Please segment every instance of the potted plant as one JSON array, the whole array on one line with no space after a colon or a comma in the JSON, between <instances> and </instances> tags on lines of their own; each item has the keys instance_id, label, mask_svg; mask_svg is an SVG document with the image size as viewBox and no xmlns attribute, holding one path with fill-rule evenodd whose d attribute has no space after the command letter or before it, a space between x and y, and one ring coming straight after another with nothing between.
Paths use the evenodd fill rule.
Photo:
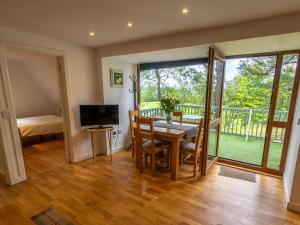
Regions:
<instances>
[{"instance_id":1,"label":"potted plant","mask_svg":"<svg viewBox=\"0 0 300 225\"><path fill-rule=\"evenodd\" d=\"M176 110L175 109L178 104L180 104L180 101L177 99L169 97L164 97L160 99L160 102L162 110L165 112L166 118L166 123L171 125L172 119L171 113Z\"/></svg>"}]
</instances>

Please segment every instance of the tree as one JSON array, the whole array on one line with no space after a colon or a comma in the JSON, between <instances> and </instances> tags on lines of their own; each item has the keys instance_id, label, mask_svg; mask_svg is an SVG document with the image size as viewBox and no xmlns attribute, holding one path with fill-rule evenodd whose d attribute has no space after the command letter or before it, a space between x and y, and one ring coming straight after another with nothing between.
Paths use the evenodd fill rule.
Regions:
<instances>
[{"instance_id":1,"label":"tree","mask_svg":"<svg viewBox=\"0 0 300 225\"><path fill-rule=\"evenodd\" d=\"M238 69L238 73L232 80L228 80L224 83L226 88L224 98L224 103L225 107L254 108L269 109L275 73L276 61L276 57L270 56L268 57L256 57L240 60ZM290 102L290 97L293 85L293 81L295 72L295 68L297 61L297 57L294 55L288 55L284 57L282 69L280 76L280 82L277 103L277 109L287 110Z\"/></svg>"}]
</instances>

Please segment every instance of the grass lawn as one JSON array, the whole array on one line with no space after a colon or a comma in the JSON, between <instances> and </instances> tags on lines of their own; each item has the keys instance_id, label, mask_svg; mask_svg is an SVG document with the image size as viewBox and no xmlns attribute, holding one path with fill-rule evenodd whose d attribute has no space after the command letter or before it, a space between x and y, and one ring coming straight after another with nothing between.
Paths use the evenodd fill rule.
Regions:
<instances>
[{"instance_id":1,"label":"grass lawn","mask_svg":"<svg viewBox=\"0 0 300 225\"><path fill-rule=\"evenodd\" d=\"M264 144L264 139L254 138L249 138L248 142L245 141L245 137L226 134L221 134L220 141L220 157L239 161L253 164L257 165L261 165L262 161L263 150ZM270 168L278 169L280 163L282 148L282 144L271 142L269 155L268 166Z\"/></svg>"},{"instance_id":2,"label":"grass lawn","mask_svg":"<svg viewBox=\"0 0 300 225\"><path fill-rule=\"evenodd\" d=\"M141 102L141 106L140 104L141 109L147 109L154 108L158 108L160 107L160 103L159 101L155 101L153 102Z\"/></svg>"}]
</instances>

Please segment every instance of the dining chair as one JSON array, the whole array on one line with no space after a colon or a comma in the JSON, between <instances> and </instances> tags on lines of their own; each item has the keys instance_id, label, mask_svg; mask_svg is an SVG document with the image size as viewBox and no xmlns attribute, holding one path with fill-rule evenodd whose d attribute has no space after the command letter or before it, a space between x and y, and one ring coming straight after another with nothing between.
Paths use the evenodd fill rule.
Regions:
<instances>
[{"instance_id":1,"label":"dining chair","mask_svg":"<svg viewBox=\"0 0 300 225\"><path fill-rule=\"evenodd\" d=\"M140 114L139 110L130 110L129 113L130 126L130 130L132 142L132 157L133 159L135 154L135 150L136 138L134 132L134 123L136 123L136 119Z\"/></svg>"},{"instance_id":2,"label":"dining chair","mask_svg":"<svg viewBox=\"0 0 300 225\"><path fill-rule=\"evenodd\" d=\"M197 161L199 157L199 172L201 169L201 153L203 149L204 129L204 119L201 119L199 123L199 126L197 131L195 143L183 141L180 145L180 164L182 164L184 155L191 155L193 158L193 174L194 178L196 176L197 168Z\"/></svg>"},{"instance_id":3,"label":"dining chair","mask_svg":"<svg viewBox=\"0 0 300 225\"><path fill-rule=\"evenodd\" d=\"M156 166L157 164L162 162L162 160L167 160L167 166L169 169L170 165L170 153L171 155L170 147L170 143L168 142L159 140L154 138L154 130L153 119L151 118L138 116L137 119L137 136L136 140L138 144L139 148L138 150L139 152L139 161L140 165L139 166L141 174L143 171L143 159L145 159L145 165L147 162L147 158L149 155L150 159L150 164L153 176L157 175L156 174ZM165 150L167 154L163 154L165 153Z\"/></svg>"},{"instance_id":4,"label":"dining chair","mask_svg":"<svg viewBox=\"0 0 300 225\"><path fill-rule=\"evenodd\" d=\"M175 111L171 114L173 114L173 118L174 117L180 118L177 120L178 121L181 123L183 122L183 112L181 111ZM175 120L176 122L176 118Z\"/></svg>"}]
</instances>

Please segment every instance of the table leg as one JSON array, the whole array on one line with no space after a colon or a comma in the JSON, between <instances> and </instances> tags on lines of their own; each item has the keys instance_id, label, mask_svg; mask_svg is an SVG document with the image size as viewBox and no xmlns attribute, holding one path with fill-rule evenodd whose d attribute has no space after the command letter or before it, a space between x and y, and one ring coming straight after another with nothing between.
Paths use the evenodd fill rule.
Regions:
<instances>
[{"instance_id":1,"label":"table leg","mask_svg":"<svg viewBox=\"0 0 300 225\"><path fill-rule=\"evenodd\" d=\"M178 179L179 167L179 140L175 139L172 143L171 166L171 176L172 180L176 180Z\"/></svg>"},{"instance_id":2,"label":"table leg","mask_svg":"<svg viewBox=\"0 0 300 225\"><path fill-rule=\"evenodd\" d=\"M110 152L111 162L112 160L112 131L109 131L109 144Z\"/></svg>"},{"instance_id":3,"label":"table leg","mask_svg":"<svg viewBox=\"0 0 300 225\"><path fill-rule=\"evenodd\" d=\"M135 156L136 164L136 168L139 169L140 165L140 156L139 141L137 137L136 136L136 141L134 142L135 146Z\"/></svg>"},{"instance_id":4,"label":"table leg","mask_svg":"<svg viewBox=\"0 0 300 225\"><path fill-rule=\"evenodd\" d=\"M91 134L91 139L92 149L92 153L94 159L95 157L95 145L94 136L94 132L89 133Z\"/></svg>"}]
</instances>

